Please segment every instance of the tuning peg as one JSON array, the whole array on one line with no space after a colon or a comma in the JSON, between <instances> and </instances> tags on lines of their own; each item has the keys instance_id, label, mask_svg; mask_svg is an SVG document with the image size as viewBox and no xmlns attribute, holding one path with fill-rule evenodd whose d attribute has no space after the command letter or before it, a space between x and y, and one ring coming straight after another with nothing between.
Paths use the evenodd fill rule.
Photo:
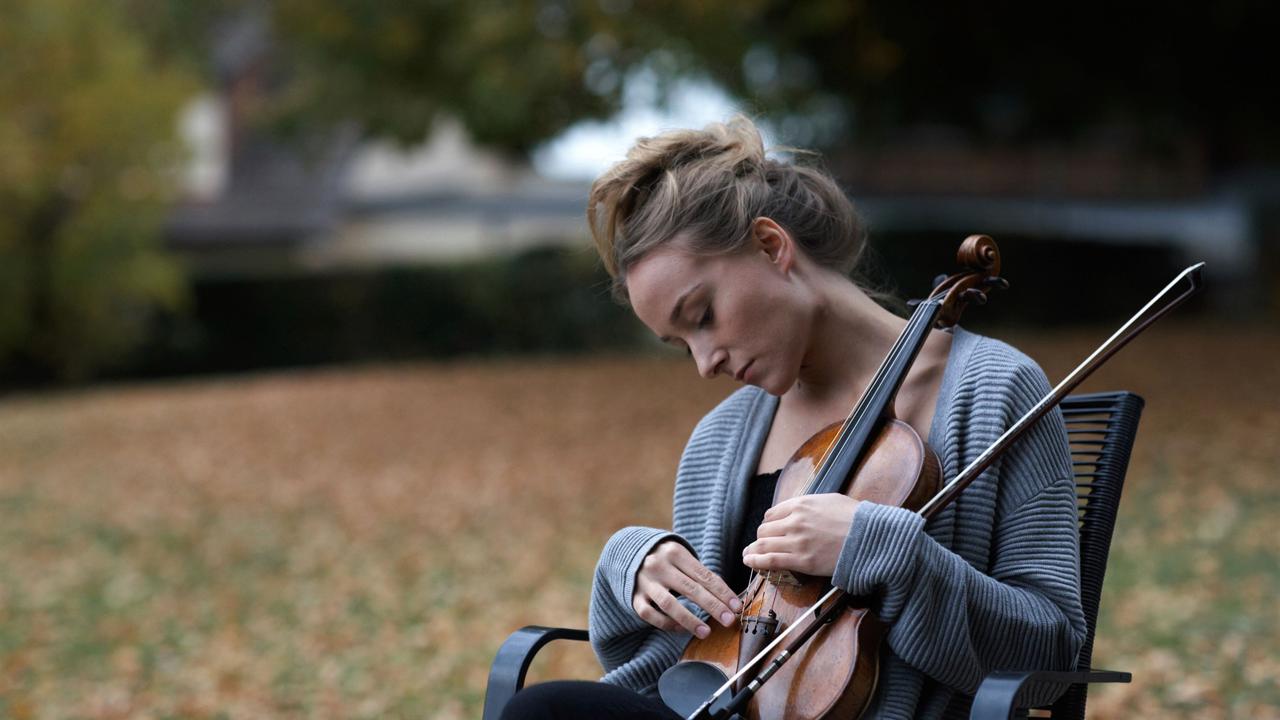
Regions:
<instances>
[{"instance_id":1,"label":"tuning peg","mask_svg":"<svg viewBox=\"0 0 1280 720\"><path fill-rule=\"evenodd\" d=\"M915 299L908 299L906 302L907 306L913 308L921 304L924 300L917 298Z\"/></svg>"},{"instance_id":2,"label":"tuning peg","mask_svg":"<svg viewBox=\"0 0 1280 720\"><path fill-rule=\"evenodd\" d=\"M1006 290L1010 287L1008 281L1001 277L993 276L984 279L984 285L991 286L1002 290Z\"/></svg>"},{"instance_id":3,"label":"tuning peg","mask_svg":"<svg viewBox=\"0 0 1280 720\"><path fill-rule=\"evenodd\" d=\"M964 291L961 296L966 302L975 302L978 304L985 304L987 300L987 296L983 291L976 288L969 288Z\"/></svg>"},{"instance_id":4,"label":"tuning peg","mask_svg":"<svg viewBox=\"0 0 1280 720\"><path fill-rule=\"evenodd\" d=\"M939 274L934 277L933 282L931 286L935 288L943 283L948 277L948 275L944 273L945 274Z\"/></svg>"}]
</instances>

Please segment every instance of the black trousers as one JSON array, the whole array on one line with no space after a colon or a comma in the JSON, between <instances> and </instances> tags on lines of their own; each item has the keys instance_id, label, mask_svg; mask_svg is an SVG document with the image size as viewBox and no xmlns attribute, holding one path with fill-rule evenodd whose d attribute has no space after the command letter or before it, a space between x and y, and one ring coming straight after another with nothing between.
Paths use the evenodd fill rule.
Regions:
<instances>
[{"instance_id":1,"label":"black trousers","mask_svg":"<svg viewBox=\"0 0 1280 720\"><path fill-rule=\"evenodd\" d=\"M684 720L660 701L617 686L597 682L581 681L556 681L532 685L516 693L501 715L502 720Z\"/></svg>"}]
</instances>

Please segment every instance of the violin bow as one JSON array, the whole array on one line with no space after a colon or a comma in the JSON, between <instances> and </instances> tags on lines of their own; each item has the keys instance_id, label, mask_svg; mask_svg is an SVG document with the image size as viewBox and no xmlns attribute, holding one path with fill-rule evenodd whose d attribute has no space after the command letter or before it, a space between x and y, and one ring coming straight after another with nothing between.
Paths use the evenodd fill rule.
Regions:
<instances>
[{"instance_id":1,"label":"violin bow","mask_svg":"<svg viewBox=\"0 0 1280 720\"><path fill-rule=\"evenodd\" d=\"M1203 286L1202 269L1206 263L1200 262L1184 270L1044 397L922 507L919 513L927 519L932 518L996 460L998 456L1033 424L1046 414L1099 367L1148 327L1201 290ZM1187 287L1182 292L1160 305L1185 279Z\"/></svg>"},{"instance_id":2,"label":"violin bow","mask_svg":"<svg viewBox=\"0 0 1280 720\"><path fill-rule=\"evenodd\" d=\"M997 459L1000 454L1112 356L1155 322L1203 289L1203 261L1185 269L1016 422L923 506L918 512L927 520L935 516ZM845 603L848 593L834 586L801 616L813 615L810 623L793 623L722 685L686 720L720 720L742 710L761 685L776 673L822 626L832 620ZM723 705L715 706L733 686L798 628L804 628L782 651L741 690Z\"/></svg>"}]
</instances>

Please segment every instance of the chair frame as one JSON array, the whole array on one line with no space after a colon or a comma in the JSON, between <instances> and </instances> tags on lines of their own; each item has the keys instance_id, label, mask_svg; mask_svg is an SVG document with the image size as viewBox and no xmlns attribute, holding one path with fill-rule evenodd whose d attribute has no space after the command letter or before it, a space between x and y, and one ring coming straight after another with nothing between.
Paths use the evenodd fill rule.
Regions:
<instances>
[{"instance_id":1,"label":"chair frame","mask_svg":"<svg viewBox=\"0 0 1280 720\"><path fill-rule=\"evenodd\" d=\"M1091 670L1092 651L1101 592L1123 485L1144 402L1141 397L1127 391L1071 395L1060 403L1068 431L1080 513L1081 599L1088 630L1073 672L1025 671L995 671L986 677L976 692L970 711L970 720L1006 720L1012 717L1026 717L1027 708L1020 704L1025 689L1032 683L1052 683L1070 686L1048 709L1051 718L1065 720L1084 720L1088 683L1130 683L1131 673ZM501 646L490 669L482 720L496 720L515 693L523 687L528 668L537 652L548 643L558 639L588 641L587 630L527 626L513 633Z\"/></svg>"}]
</instances>

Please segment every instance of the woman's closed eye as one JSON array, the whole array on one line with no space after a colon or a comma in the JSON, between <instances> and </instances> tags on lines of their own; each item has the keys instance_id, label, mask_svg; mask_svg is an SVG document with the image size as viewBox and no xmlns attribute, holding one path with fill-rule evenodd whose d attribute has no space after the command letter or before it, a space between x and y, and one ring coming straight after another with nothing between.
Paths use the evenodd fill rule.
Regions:
<instances>
[{"instance_id":1,"label":"woman's closed eye","mask_svg":"<svg viewBox=\"0 0 1280 720\"><path fill-rule=\"evenodd\" d=\"M714 318L711 308L707 306L699 320L696 326L700 329L710 326Z\"/></svg>"}]
</instances>

